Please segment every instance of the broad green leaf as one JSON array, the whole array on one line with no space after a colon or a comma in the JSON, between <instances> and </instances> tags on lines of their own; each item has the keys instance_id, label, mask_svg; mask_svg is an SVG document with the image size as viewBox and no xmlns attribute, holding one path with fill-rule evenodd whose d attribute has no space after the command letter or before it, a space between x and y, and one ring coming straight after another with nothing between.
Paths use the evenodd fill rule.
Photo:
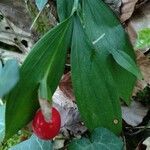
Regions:
<instances>
[{"instance_id":1,"label":"broad green leaf","mask_svg":"<svg viewBox=\"0 0 150 150\"><path fill-rule=\"evenodd\" d=\"M57 10L60 22L61 21L62 21L69 17L71 14L74 2L74 0L57 0Z\"/></svg>"},{"instance_id":2,"label":"broad green leaf","mask_svg":"<svg viewBox=\"0 0 150 150\"><path fill-rule=\"evenodd\" d=\"M47 141L39 139L39 138L34 135L33 135L30 137L31 138L25 141L20 143L21 144L16 145L9 149L10 150L53 150L52 146L52 142L51 141Z\"/></svg>"},{"instance_id":3,"label":"broad green leaf","mask_svg":"<svg viewBox=\"0 0 150 150\"><path fill-rule=\"evenodd\" d=\"M43 8L44 8L48 1L49 0L35 0L35 2L40 12Z\"/></svg>"},{"instance_id":4,"label":"broad green leaf","mask_svg":"<svg viewBox=\"0 0 150 150\"><path fill-rule=\"evenodd\" d=\"M19 79L19 68L18 64L16 60L8 60L4 65L4 66L3 68L0 62L0 98L1 98L13 88Z\"/></svg>"},{"instance_id":5,"label":"broad green leaf","mask_svg":"<svg viewBox=\"0 0 150 150\"><path fill-rule=\"evenodd\" d=\"M88 39L84 32L82 27L78 19L79 18L75 18L74 23L73 35L71 53L72 79L73 83L73 87L75 94L78 107L81 115L87 127L91 130L92 130L97 127L104 127L108 128L115 133L118 134L121 132L121 111L119 99L118 94L116 90L115 84L111 74L105 63L104 57L109 54L104 54L100 52L92 46L92 44Z\"/></svg>"},{"instance_id":6,"label":"broad green leaf","mask_svg":"<svg viewBox=\"0 0 150 150\"><path fill-rule=\"evenodd\" d=\"M136 48L150 48L150 28L146 28L138 32L138 39L136 44Z\"/></svg>"},{"instance_id":7,"label":"broad green leaf","mask_svg":"<svg viewBox=\"0 0 150 150\"><path fill-rule=\"evenodd\" d=\"M7 101L6 106L6 137L4 138L9 138L28 123L30 121L31 121L36 111L39 107L38 99L37 95L40 83L48 72L47 85L49 86L50 92L53 96L53 94L56 89L60 79L63 73L64 68L67 49L70 42L71 36L70 38L71 32L72 25L71 27L72 18L70 18L60 24L50 31L37 42L26 59L22 66L20 70L20 79L18 83L12 91L7 95L6 100Z\"/></svg>"},{"instance_id":8,"label":"broad green leaf","mask_svg":"<svg viewBox=\"0 0 150 150\"><path fill-rule=\"evenodd\" d=\"M86 33L91 41L92 41L94 45L101 54L105 56L103 58L105 67L110 69L111 70L113 78L114 78L117 88L120 97L128 104L130 103L130 99L132 92L134 86L136 81L136 77L132 74L126 70L124 69L115 62L111 56L105 55L104 55L109 49L113 49L123 51L126 53L135 61L135 55L132 46L129 41L128 37L123 28L121 24L115 15L105 3L101 0L84 0L82 1L83 11L83 21L85 28ZM106 77L109 74L105 74Z\"/></svg>"},{"instance_id":9,"label":"broad green leaf","mask_svg":"<svg viewBox=\"0 0 150 150\"><path fill-rule=\"evenodd\" d=\"M115 61L121 66L128 71L134 75L139 79L142 79L142 77L141 73L139 69L135 63L129 55L123 51L112 49L109 50L109 51L112 55Z\"/></svg>"},{"instance_id":10,"label":"broad green leaf","mask_svg":"<svg viewBox=\"0 0 150 150\"><path fill-rule=\"evenodd\" d=\"M5 105L0 105L0 144L2 142L5 134Z\"/></svg>"},{"instance_id":11,"label":"broad green leaf","mask_svg":"<svg viewBox=\"0 0 150 150\"><path fill-rule=\"evenodd\" d=\"M120 139L111 132L108 130L104 128L99 128L95 129L90 138L91 139L84 138L76 140L73 140L69 146L69 150L123 150L123 143L121 139Z\"/></svg>"}]
</instances>

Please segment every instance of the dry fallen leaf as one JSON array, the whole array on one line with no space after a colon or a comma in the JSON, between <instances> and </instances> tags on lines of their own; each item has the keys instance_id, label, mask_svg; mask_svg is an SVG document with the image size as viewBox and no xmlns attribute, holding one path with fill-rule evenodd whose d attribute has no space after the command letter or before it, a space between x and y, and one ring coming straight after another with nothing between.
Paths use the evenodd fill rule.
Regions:
<instances>
[{"instance_id":1,"label":"dry fallen leaf","mask_svg":"<svg viewBox=\"0 0 150 150\"><path fill-rule=\"evenodd\" d=\"M58 88L57 88L56 92L54 94L52 100L53 98L53 103L54 107L56 107L59 111L61 115L61 127L66 129L70 131L72 133L76 135L78 133L82 134L83 133L88 129L83 125L82 126L81 121L79 113L77 106L73 101L73 100L69 98Z\"/></svg>"},{"instance_id":2,"label":"dry fallen leaf","mask_svg":"<svg viewBox=\"0 0 150 150\"><path fill-rule=\"evenodd\" d=\"M14 58L15 59L21 64L22 64L24 60L27 55L22 54L15 52L8 51L4 49L1 49L0 47L0 56L4 61L10 59Z\"/></svg>"},{"instance_id":3,"label":"dry fallen leaf","mask_svg":"<svg viewBox=\"0 0 150 150\"><path fill-rule=\"evenodd\" d=\"M130 18L134 10L135 6L138 1L139 0L122 0L123 6L122 4L121 13L121 17L120 18L122 22L123 22Z\"/></svg>"},{"instance_id":4,"label":"dry fallen leaf","mask_svg":"<svg viewBox=\"0 0 150 150\"><path fill-rule=\"evenodd\" d=\"M137 38L137 33L141 30L145 28L150 28L150 2L146 3L136 10L133 15L130 19L129 23L127 25L127 30L131 41L134 47L135 47L135 45ZM149 49L147 48L145 49L139 49L143 52L145 52Z\"/></svg>"},{"instance_id":5,"label":"dry fallen leaf","mask_svg":"<svg viewBox=\"0 0 150 150\"><path fill-rule=\"evenodd\" d=\"M136 43L137 37L137 33L131 23L131 21L129 21L126 25L126 29L130 40L133 46L133 48Z\"/></svg>"},{"instance_id":6,"label":"dry fallen leaf","mask_svg":"<svg viewBox=\"0 0 150 150\"><path fill-rule=\"evenodd\" d=\"M148 108L143 106L138 102L133 101L130 106L124 106L120 107L122 108L122 117L126 123L132 126L136 126L140 124L143 120L143 119L147 114L149 109Z\"/></svg>"},{"instance_id":7,"label":"dry fallen leaf","mask_svg":"<svg viewBox=\"0 0 150 150\"><path fill-rule=\"evenodd\" d=\"M133 92L133 96L135 96L137 92L143 90L149 83L150 85L150 59L141 52L140 51L136 51L137 59L138 66L139 66L143 76L143 80L141 80L137 81L137 83L135 87Z\"/></svg>"},{"instance_id":8,"label":"dry fallen leaf","mask_svg":"<svg viewBox=\"0 0 150 150\"><path fill-rule=\"evenodd\" d=\"M25 31L27 32L31 31L29 29L31 25L31 21L32 22L30 17L28 13L27 14L26 4L25 6L25 1L15 0L0 0L0 10L5 16L7 18L16 25L16 26Z\"/></svg>"},{"instance_id":9,"label":"dry fallen leaf","mask_svg":"<svg viewBox=\"0 0 150 150\"><path fill-rule=\"evenodd\" d=\"M134 14L130 19L130 20L127 26L127 30L130 38L131 43L132 41L133 46L135 46L137 38L137 32L145 28L150 28L150 2L148 2L134 12ZM146 84L150 84L150 60L147 55L146 57L143 53L147 51L149 49L140 49L140 52L138 49L136 52L137 59L137 63L139 66L143 75L144 80L139 81L138 80L133 92L133 96L135 96L137 92L142 90L148 85Z\"/></svg>"},{"instance_id":10,"label":"dry fallen leaf","mask_svg":"<svg viewBox=\"0 0 150 150\"><path fill-rule=\"evenodd\" d=\"M32 41L31 33L23 31L23 30L14 25L14 23L7 19L4 15L0 13L1 16L3 16L3 19L0 20L0 41L9 45L12 45L17 47L24 53L28 52L31 48L33 44L33 39Z\"/></svg>"},{"instance_id":11,"label":"dry fallen leaf","mask_svg":"<svg viewBox=\"0 0 150 150\"><path fill-rule=\"evenodd\" d=\"M120 9L122 2L121 0L104 0L106 4L107 3L112 9L112 10L118 14L120 14Z\"/></svg>"},{"instance_id":12,"label":"dry fallen leaf","mask_svg":"<svg viewBox=\"0 0 150 150\"><path fill-rule=\"evenodd\" d=\"M147 146L146 150L150 150L150 137L149 137L142 143Z\"/></svg>"},{"instance_id":13,"label":"dry fallen leaf","mask_svg":"<svg viewBox=\"0 0 150 150\"><path fill-rule=\"evenodd\" d=\"M59 87L64 94L69 98L72 100L74 100L75 99L73 93L72 85L71 78L71 72L67 72L69 73L64 74L64 76L63 76L61 81L60 82Z\"/></svg>"},{"instance_id":14,"label":"dry fallen leaf","mask_svg":"<svg viewBox=\"0 0 150 150\"><path fill-rule=\"evenodd\" d=\"M146 145L143 144L143 139L141 140L140 141L137 146L135 150L146 150Z\"/></svg>"},{"instance_id":15,"label":"dry fallen leaf","mask_svg":"<svg viewBox=\"0 0 150 150\"><path fill-rule=\"evenodd\" d=\"M141 7L142 6L147 2L150 0L138 0L137 4L136 5L136 9Z\"/></svg>"}]
</instances>

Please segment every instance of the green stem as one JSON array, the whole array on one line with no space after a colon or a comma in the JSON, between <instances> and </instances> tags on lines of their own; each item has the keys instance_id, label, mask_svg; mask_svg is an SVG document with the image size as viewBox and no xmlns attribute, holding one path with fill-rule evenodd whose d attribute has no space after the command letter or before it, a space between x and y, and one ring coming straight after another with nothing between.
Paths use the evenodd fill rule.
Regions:
<instances>
[{"instance_id":1,"label":"green stem","mask_svg":"<svg viewBox=\"0 0 150 150\"><path fill-rule=\"evenodd\" d=\"M0 99L0 105L3 105L3 102L1 98Z\"/></svg>"},{"instance_id":2,"label":"green stem","mask_svg":"<svg viewBox=\"0 0 150 150\"><path fill-rule=\"evenodd\" d=\"M31 31L34 26L36 22L40 16L43 10L44 9L40 10L33 22L30 28Z\"/></svg>"},{"instance_id":3,"label":"green stem","mask_svg":"<svg viewBox=\"0 0 150 150\"><path fill-rule=\"evenodd\" d=\"M74 3L71 15L75 14L73 13L76 12L78 8L79 0L74 0Z\"/></svg>"},{"instance_id":4,"label":"green stem","mask_svg":"<svg viewBox=\"0 0 150 150\"><path fill-rule=\"evenodd\" d=\"M39 96L42 100L43 99L50 101L52 97L52 95L50 91L50 89L47 84L47 79L45 76L41 82L40 81L39 92Z\"/></svg>"},{"instance_id":5,"label":"green stem","mask_svg":"<svg viewBox=\"0 0 150 150\"><path fill-rule=\"evenodd\" d=\"M38 98L42 113L43 113L45 120L45 121L50 122L51 120L51 114L52 102L51 104L52 94L51 95L50 90L47 84L47 77L44 77L42 81L40 83L38 94Z\"/></svg>"},{"instance_id":6,"label":"green stem","mask_svg":"<svg viewBox=\"0 0 150 150\"><path fill-rule=\"evenodd\" d=\"M52 96L52 95L51 91L47 82L49 73L51 68L51 64L47 69L43 78L40 82L39 91L39 98L44 99L51 102Z\"/></svg>"}]
</instances>

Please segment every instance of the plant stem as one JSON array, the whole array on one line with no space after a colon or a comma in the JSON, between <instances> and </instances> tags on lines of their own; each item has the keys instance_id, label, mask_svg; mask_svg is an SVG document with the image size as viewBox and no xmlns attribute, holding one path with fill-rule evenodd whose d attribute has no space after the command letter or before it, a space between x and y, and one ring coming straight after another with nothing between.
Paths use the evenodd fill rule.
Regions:
<instances>
[{"instance_id":1,"label":"plant stem","mask_svg":"<svg viewBox=\"0 0 150 150\"><path fill-rule=\"evenodd\" d=\"M33 28L36 22L41 14L43 10L42 8L41 12L40 10L33 22L30 28L30 30Z\"/></svg>"},{"instance_id":2,"label":"plant stem","mask_svg":"<svg viewBox=\"0 0 150 150\"><path fill-rule=\"evenodd\" d=\"M75 14L73 13L76 12L78 8L79 0L74 0L74 3L71 15Z\"/></svg>"}]
</instances>

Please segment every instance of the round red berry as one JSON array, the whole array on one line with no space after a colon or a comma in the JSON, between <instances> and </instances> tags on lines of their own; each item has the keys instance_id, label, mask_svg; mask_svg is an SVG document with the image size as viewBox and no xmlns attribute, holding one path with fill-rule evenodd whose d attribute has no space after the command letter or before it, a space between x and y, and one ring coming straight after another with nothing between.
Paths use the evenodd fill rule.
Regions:
<instances>
[{"instance_id":1,"label":"round red berry","mask_svg":"<svg viewBox=\"0 0 150 150\"><path fill-rule=\"evenodd\" d=\"M59 133L61 124L61 118L59 112L53 107L52 106L52 110L51 121L49 122L45 121L45 119L42 113L41 109L38 110L34 118L32 123L32 127L33 131L36 135L38 137L45 140L49 140L52 139Z\"/></svg>"}]
</instances>

